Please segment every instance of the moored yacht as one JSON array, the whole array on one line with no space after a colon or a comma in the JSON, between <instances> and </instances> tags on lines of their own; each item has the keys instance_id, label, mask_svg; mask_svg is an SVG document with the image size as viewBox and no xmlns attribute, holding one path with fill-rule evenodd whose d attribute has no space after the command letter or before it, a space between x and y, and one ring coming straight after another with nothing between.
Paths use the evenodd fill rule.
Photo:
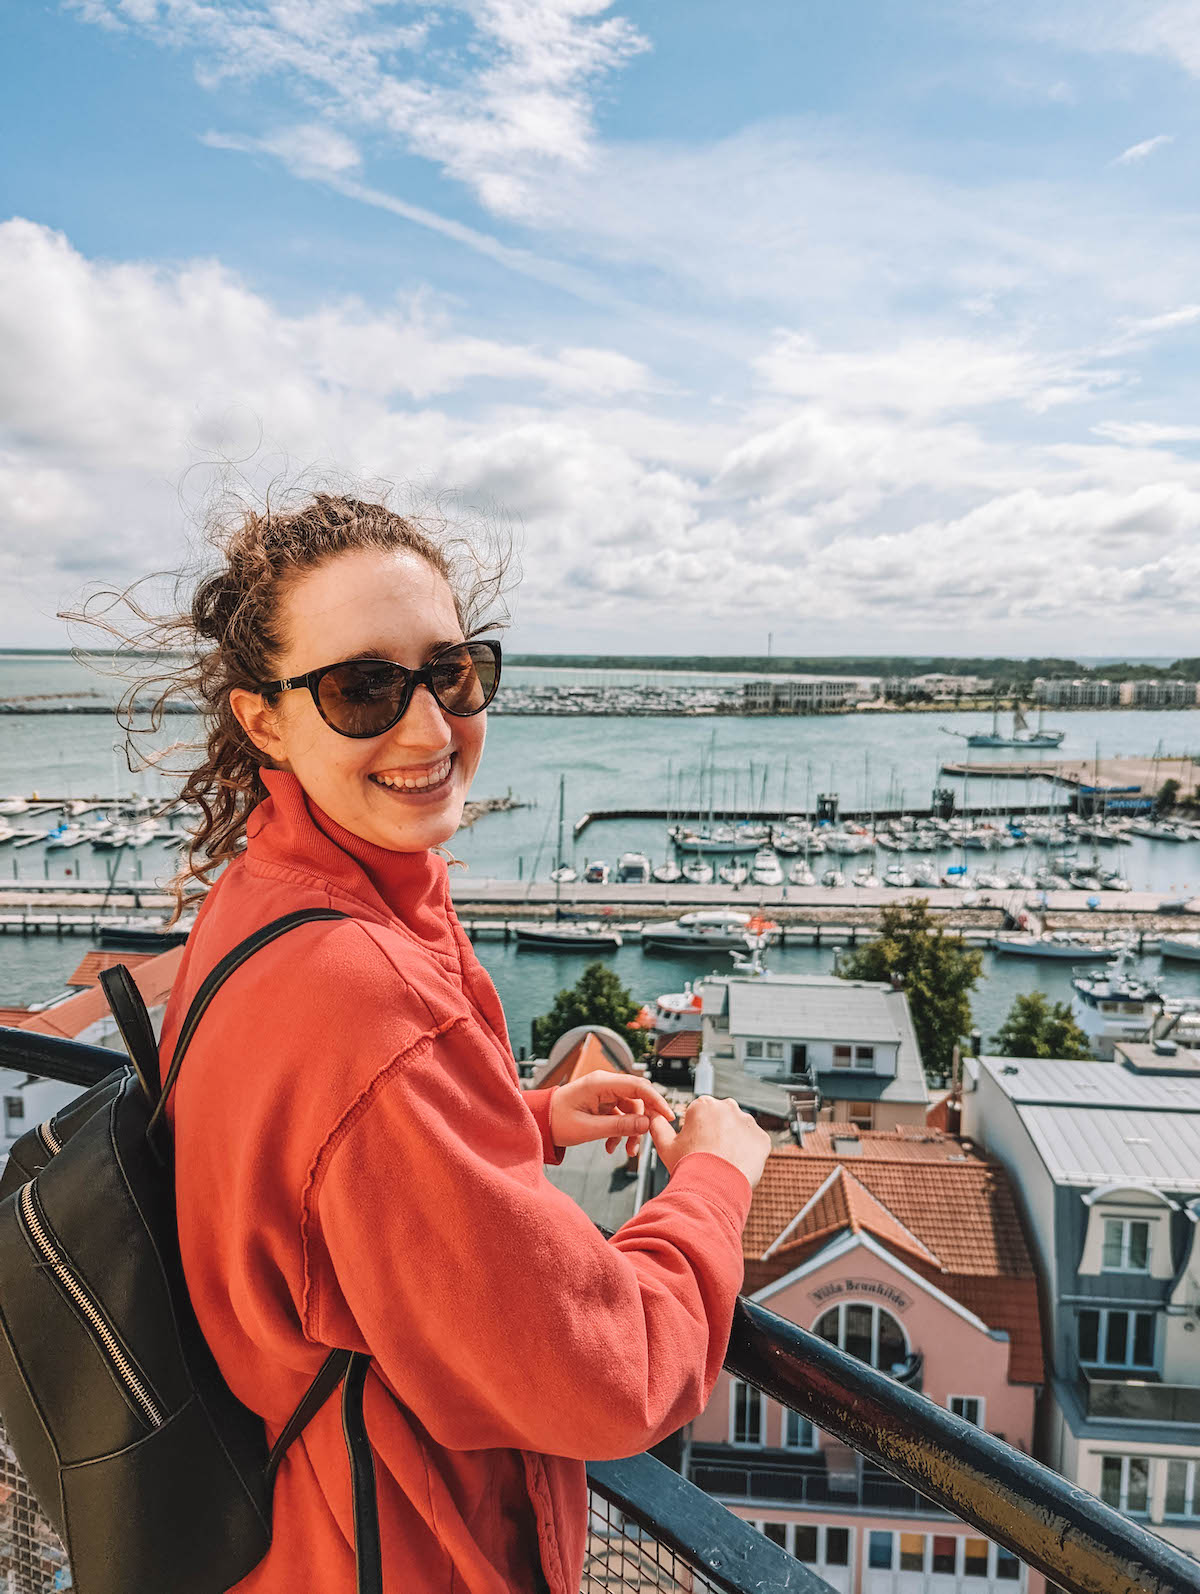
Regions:
<instances>
[{"instance_id":1,"label":"moored yacht","mask_svg":"<svg viewBox=\"0 0 1200 1594\"><path fill-rule=\"evenodd\" d=\"M676 949L717 947L747 949L756 944L761 936L771 941L778 933L778 924L747 913L724 908L686 913L676 920L644 925L641 932L642 946Z\"/></svg>"},{"instance_id":2,"label":"moored yacht","mask_svg":"<svg viewBox=\"0 0 1200 1594\"><path fill-rule=\"evenodd\" d=\"M1157 984L1132 970L1132 952L1126 948L1113 961L1108 969L1072 979L1071 1015L1087 1036L1094 1055L1104 1061L1114 1058L1114 1042L1143 1040L1151 1034L1156 1019L1163 1009L1163 995Z\"/></svg>"},{"instance_id":3,"label":"moored yacht","mask_svg":"<svg viewBox=\"0 0 1200 1594\"><path fill-rule=\"evenodd\" d=\"M560 920L541 923L518 924L513 928L518 945L563 950L617 949L622 945L621 931L594 920L585 921Z\"/></svg>"}]
</instances>

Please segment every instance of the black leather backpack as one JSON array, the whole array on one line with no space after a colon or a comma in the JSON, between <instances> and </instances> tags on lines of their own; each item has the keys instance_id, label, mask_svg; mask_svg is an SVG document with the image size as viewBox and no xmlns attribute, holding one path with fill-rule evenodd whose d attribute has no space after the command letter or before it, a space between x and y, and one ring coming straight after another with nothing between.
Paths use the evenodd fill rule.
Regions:
<instances>
[{"instance_id":1,"label":"black leather backpack","mask_svg":"<svg viewBox=\"0 0 1200 1594\"><path fill-rule=\"evenodd\" d=\"M230 951L203 981L184 1020L168 1072L159 1086L158 1048L143 1000L123 964L102 973L101 982L131 1059L15 1144L0 1179L0 1409L10 1443L39 1503L65 1543L78 1594L222 1594L258 1565L270 1545L272 1485L282 1454L339 1384L352 1475L358 1594L381 1594L382 1580L373 1460L361 1409L368 1357L345 1350L331 1351L269 1455L262 1420L233 1397L207 1347L190 1303L179 1256L171 1149L164 1109L195 1028L222 983L260 947L303 922L346 917L331 908L296 911L268 924Z\"/></svg>"}]
</instances>

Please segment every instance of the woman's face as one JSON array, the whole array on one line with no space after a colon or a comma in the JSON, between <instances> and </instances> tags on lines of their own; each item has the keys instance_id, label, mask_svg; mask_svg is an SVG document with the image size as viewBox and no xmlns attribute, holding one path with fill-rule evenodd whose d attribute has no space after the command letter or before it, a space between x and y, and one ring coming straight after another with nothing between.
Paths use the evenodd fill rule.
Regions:
<instances>
[{"instance_id":1,"label":"woman's face","mask_svg":"<svg viewBox=\"0 0 1200 1594\"><path fill-rule=\"evenodd\" d=\"M399 722L376 738L354 739L340 735L323 721L307 687L284 691L273 712L258 694L238 689L231 693L231 707L254 741L278 767L293 772L308 795L339 825L368 841L395 851L412 852L442 844L454 834L485 743L486 711L468 719L445 714L425 686L419 686ZM294 581L285 598L281 619L285 650L279 661L278 678L292 677L370 651L371 655L417 669L441 646L464 639L450 589L444 578L420 557L407 551L366 549L340 554ZM431 778L427 788L402 790L380 783L380 775L410 781Z\"/></svg>"}]
</instances>

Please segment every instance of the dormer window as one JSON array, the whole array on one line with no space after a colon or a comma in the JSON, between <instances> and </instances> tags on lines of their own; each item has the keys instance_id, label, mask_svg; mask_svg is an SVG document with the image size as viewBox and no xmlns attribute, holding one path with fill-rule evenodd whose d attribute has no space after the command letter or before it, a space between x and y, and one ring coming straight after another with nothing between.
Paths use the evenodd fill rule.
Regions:
<instances>
[{"instance_id":1,"label":"dormer window","mask_svg":"<svg viewBox=\"0 0 1200 1594\"><path fill-rule=\"evenodd\" d=\"M836 1044L833 1047L833 1066L837 1069L847 1069L853 1066L853 1049L850 1045Z\"/></svg>"},{"instance_id":2,"label":"dormer window","mask_svg":"<svg viewBox=\"0 0 1200 1594\"><path fill-rule=\"evenodd\" d=\"M1106 1272L1145 1272L1149 1271L1150 1227L1149 1221L1134 1219L1105 1219L1102 1257L1102 1270Z\"/></svg>"}]
</instances>

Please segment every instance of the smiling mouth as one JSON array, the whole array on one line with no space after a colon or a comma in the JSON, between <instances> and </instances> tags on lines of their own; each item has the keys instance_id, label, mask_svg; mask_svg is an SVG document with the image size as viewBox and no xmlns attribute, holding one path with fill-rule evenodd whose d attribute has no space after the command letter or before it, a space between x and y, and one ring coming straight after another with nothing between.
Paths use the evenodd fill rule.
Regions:
<instances>
[{"instance_id":1,"label":"smiling mouth","mask_svg":"<svg viewBox=\"0 0 1200 1594\"><path fill-rule=\"evenodd\" d=\"M385 774L371 774L369 778L371 782L397 793L423 793L435 790L448 782L452 771L454 755L452 754L435 765L409 773L398 771Z\"/></svg>"}]
</instances>

